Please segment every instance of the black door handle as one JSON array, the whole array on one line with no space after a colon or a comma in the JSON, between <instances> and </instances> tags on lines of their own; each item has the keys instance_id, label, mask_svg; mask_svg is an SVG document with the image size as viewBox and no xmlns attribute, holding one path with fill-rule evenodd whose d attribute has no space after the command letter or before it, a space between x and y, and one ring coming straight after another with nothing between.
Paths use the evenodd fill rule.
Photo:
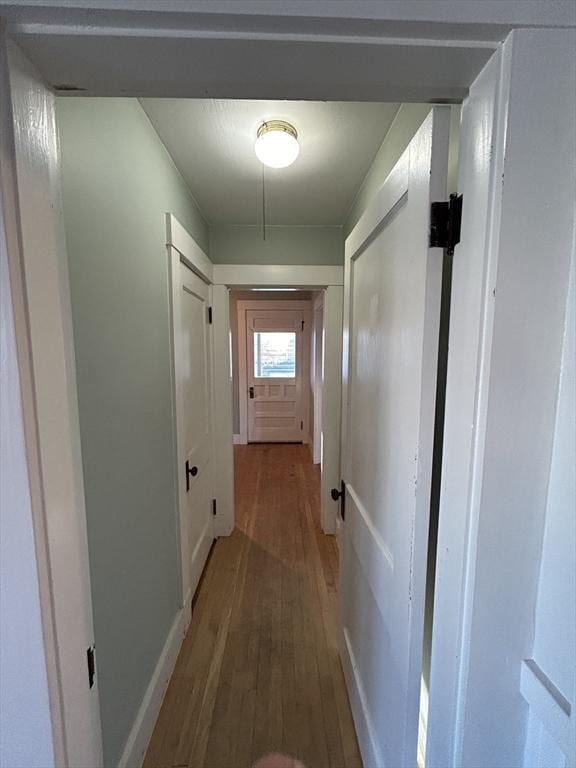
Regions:
<instances>
[{"instance_id":1,"label":"black door handle","mask_svg":"<svg viewBox=\"0 0 576 768\"><path fill-rule=\"evenodd\" d=\"M344 522L345 518L345 505L346 487L344 481L341 481L341 486L340 490L336 488L331 489L331 498L335 501L340 500L340 511L341 517Z\"/></svg>"},{"instance_id":2,"label":"black door handle","mask_svg":"<svg viewBox=\"0 0 576 768\"><path fill-rule=\"evenodd\" d=\"M198 473L198 467L194 465L194 466L190 467L188 459L185 466L186 470L186 492L190 491L190 476L195 477Z\"/></svg>"},{"instance_id":3,"label":"black door handle","mask_svg":"<svg viewBox=\"0 0 576 768\"><path fill-rule=\"evenodd\" d=\"M254 399L254 388L255 387L251 386L249 388L249 395L250 399Z\"/></svg>"}]
</instances>

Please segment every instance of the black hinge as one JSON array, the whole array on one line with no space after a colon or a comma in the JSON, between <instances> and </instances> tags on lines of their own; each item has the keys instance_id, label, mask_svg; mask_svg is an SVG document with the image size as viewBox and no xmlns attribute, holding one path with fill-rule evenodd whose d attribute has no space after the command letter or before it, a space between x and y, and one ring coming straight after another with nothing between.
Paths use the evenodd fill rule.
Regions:
<instances>
[{"instance_id":1,"label":"black hinge","mask_svg":"<svg viewBox=\"0 0 576 768\"><path fill-rule=\"evenodd\" d=\"M301 432L303 429L303 421L301 421Z\"/></svg>"},{"instance_id":2,"label":"black hinge","mask_svg":"<svg viewBox=\"0 0 576 768\"><path fill-rule=\"evenodd\" d=\"M301 330L303 331L305 326L305 322L303 319L301 322Z\"/></svg>"},{"instance_id":3,"label":"black hinge","mask_svg":"<svg viewBox=\"0 0 576 768\"><path fill-rule=\"evenodd\" d=\"M87 664L88 670L89 688L93 688L95 677L95 646L91 646L91 647L87 649Z\"/></svg>"},{"instance_id":4,"label":"black hinge","mask_svg":"<svg viewBox=\"0 0 576 768\"><path fill-rule=\"evenodd\" d=\"M212 324L213 320L213 315L212 308L210 305L208 308L208 323L211 324Z\"/></svg>"},{"instance_id":5,"label":"black hinge","mask_svg":"<svg viewBox=\"0 0 576 768\"><path fill-rule=\"evenodd\" d=\"M215 517L217 513L217 503L216 499L212 499L212 513Z\"/></svg>"},{"instance_id":6,"label":"black hinge","mask_svg":"<svg viewBox=\"0 0 576 768\"><path fill-rule=\"evenodd\" d=\"M430 221L430 231L429 246L444 248L448 255L453 255L455 246L460 242L463 195L451 194L449 202L434 202L431 204Z\"/></svg>"}]
</instances>

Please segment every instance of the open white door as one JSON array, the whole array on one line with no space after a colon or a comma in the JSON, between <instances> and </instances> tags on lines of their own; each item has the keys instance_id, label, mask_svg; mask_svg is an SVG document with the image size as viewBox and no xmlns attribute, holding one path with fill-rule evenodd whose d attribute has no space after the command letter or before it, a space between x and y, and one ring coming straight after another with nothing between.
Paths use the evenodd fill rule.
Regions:
<instances>
[{"instance_id":1,"label":"open white door","mask_svg":"<svg viewBox=\"0 0 576 768\"><path fill-rule=\"evenodd\" d=\"M208 320L209 286L184 264L180 262L178 275L179 309L175 319L176 341L175 347L176 359L175 364L178 404L178 434L180 443L179 458L180 464L179 473L181 508L181 537L184 604L188 606L194 594L206 561L213 539L212 490L210 394L211 390L209 329Z\"/></svg>"},{"instance_id":2,"label":"open white door","mask_svg":"<svg viewBox=\"0 0 576 768\"><path fill-rule=\"evenodd\" d=\"M428 529L441 283L442 249L428 249L430 202L445 199L449 129L449 110L434 107L346 242L345 331L343 423L343 479L345 483L345 522L342 527L341 564L342 656L364 764L381 768L413 768L416 764Z\"/></svg>"}]
</instances>

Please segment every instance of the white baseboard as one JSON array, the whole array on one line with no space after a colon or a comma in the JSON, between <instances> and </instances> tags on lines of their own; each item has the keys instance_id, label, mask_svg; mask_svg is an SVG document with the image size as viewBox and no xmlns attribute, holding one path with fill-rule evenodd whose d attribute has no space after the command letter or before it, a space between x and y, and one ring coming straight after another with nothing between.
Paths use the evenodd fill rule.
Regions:
<instances>
[{"instance_id":1,"label":"white baseboard","mask_svg":"<svg viewBox=\"0 0 576 768\"><path fill-rule=\"evenodd\" d=\"M233 434L233 444L242 444L241 434Z\"/></svg>"},{"instance_id":2,"label":"white baseboard","mask_svg":"<svg viewBox=\"0 0 576 768\"><path fill-rule=\"evenodd\" d=\"M386 764L381 754L375 737L374 726L369 713L364 689L357 672L357 666L347 633L345 629L340 632L340 654L356 731L363 764L367 766L377 766L381 768L386 768Z\"/></svg>"},{"instance_id":3,"label":"white baseboard","mask_svg":"<svg viewBox=\"0 0 576 768\"><path fill-rule=\"evenodd\" d=\"M183 632L184 636L185 635L189 627L191 620L192 598L192 593L190 589L189 589L184 599L182 624Z\"/></svg>"},{"instance_id":4,"label":"white baseboard","mask_svg":"<svg viewBox=\"0 0 576 768\"><path fill-rule=\"evenodd\" d=\"M122 756L119 763L119 768L141 768L160 710L169 681L175 666L176 661L184 636L184 611L180 610L176 616L153 674L125 746Z\"/></svg>"}]
</instances>

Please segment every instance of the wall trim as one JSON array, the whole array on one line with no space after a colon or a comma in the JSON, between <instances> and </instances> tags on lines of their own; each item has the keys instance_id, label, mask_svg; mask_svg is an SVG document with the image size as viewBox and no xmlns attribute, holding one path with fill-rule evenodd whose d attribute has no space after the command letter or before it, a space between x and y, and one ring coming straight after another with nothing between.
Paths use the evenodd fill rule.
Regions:
<instances>
[{"instance_id":1,"label":"wall trim","mask_svg":"<svg viewBox=\"0 0 576 768\"><path fill-rule=\"evenodd\" d=\"M242 444L241 434L233 434L233 444Z\"/></svg>"},{"instance_id":2,"label":"wall trim","mask_svg":"<svg viewBox=\"0 0 576 768\"><path fill-rule=\"evenodd\" d=\"M251 265L213 264L213 282L231 287L281 287L320 288L332 285L344 285L344 266L285 265Z\"/></svg>"},{"instance_id":3,"label":"wall trim","mask_svg":"<svg viewBox=\"0 0 576 768\"><path fill-rule=\"evenodd\" d=\"M378 742L375 736L375 729L366 700L366 695L360 678L357 673L357 663L352 650L347 631L343 628L340 633L340 654L355 726L359 736L358 743L364 745L364 753L361 754L363 762L366 766L377 766L381 768L387 768L383 758L378 749Z\"/></svg>"},{"instance_id":4,"label":"wall trim","mask_svg":"<svg viewBox=\"0 0 576 768\"><path fill-rule=\"evenodd\" d=\"M534 659L530 658L522 662L520 685L520 693L542 722L546 729L553 737L566 756L570 756L570 736L571 704L541 668Z\"/></svg>"},{"instance_id":5,"label":"wall trim","mask_svg":"<svg viewBox=\"0 0 576 768\"><path fill-rule=\"evenodd\" d=\"M185 633L185 612L181 608L176 615L135 719L119 763L119 768L141 768L161 707L177 658Z\"/></svg>"},{"instance_id":6,"label":"wall trim","mask_svg":"<svg viewBox=\"0 0 576 768\"><path fill-rule=\"evenodd\" d=\"M213 314L212 337L212 354L213 376L212 380L213 446L214 455L213 468L213 485L217 506L213 532L215 537L230 535L234 528L234 467L233 444L232 383L232 373L230 356L229 290L226 286L214 285L211 289L211 299Z\"/></svg>"},{"instance_id":7,"label":"wall trim","mask_svg":"<svg viewBox=\"0 0 576 768\"><path fill-rule=\"evenodd\" d=\"M166 215L166 245L172 247L180 254L180 258L192 271L210 285L213 281L213 267L212 263L204 251L185 228L174 215L168 212Z\"/></svg>"}]
</instances>

